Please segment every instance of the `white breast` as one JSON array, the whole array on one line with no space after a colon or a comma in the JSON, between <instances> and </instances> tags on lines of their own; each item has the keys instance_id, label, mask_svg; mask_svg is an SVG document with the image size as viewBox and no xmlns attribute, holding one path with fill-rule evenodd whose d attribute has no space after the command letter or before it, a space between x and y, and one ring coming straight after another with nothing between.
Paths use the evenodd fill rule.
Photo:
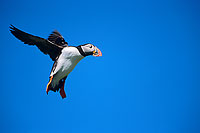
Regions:
<instances>
[{"instance_id":1,"label":"white breast","mask_svg":"<svg viewBox=\"0 0 200 133\"><path fill-rule=\"evenodd\" d=\"M62 52L57 61L57 65L55 69L50 75L51 76L55 75L54 79L57 81L58 81L68 75L74 68L80 60L84 58L79 52L77 48L73 47L67 47L63 49Z\"/></svg>"}]
</instances>

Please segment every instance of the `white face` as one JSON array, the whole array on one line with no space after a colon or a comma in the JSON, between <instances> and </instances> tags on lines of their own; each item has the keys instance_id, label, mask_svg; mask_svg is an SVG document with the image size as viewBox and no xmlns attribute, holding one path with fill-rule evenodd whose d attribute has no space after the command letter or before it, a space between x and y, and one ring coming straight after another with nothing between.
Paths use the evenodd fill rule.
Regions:
<instances>
[{"instance_id":1,"label":"white face","mask_svg":"<svg viewBox=\"0 0 200 133\"><path fill-rule=\"evenodd\" d=\"M81 46L84 52L87 53L91 53L92 55L93 51L95 51L95 46L91 44L87 44L82 46Z\"/></svg>"}]
</instances>

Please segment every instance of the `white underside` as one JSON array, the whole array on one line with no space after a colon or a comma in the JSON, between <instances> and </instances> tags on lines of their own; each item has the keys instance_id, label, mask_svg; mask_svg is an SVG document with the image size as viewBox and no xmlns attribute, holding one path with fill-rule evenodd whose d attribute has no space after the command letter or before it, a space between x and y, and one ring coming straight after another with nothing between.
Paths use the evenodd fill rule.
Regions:
<instances>
[{"instance_id":1,"label":"white underside","mask_svg":"<svg viewBox=\"0 0 200 133\"><path fill-rule=\"evenodd\" d=\"M65 47L62 51L62 52L57 61L57 65L55 69L50 75L50 76L54 76L51 85L52 83L52 87L56 87L54 86L58 85L59 81L65 77L68 76L68 75L74 68L80 60L84 58L79 52L77 48L73 47Z\"/></svg>"}]
</instances>

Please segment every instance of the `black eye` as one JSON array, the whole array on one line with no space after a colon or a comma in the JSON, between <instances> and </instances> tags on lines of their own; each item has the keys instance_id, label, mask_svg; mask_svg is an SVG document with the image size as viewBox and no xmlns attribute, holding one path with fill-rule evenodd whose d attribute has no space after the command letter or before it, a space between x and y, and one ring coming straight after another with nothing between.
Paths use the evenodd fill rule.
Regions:
<instances>
[{"instance_id":1,"label":"black eye","mask_svg":"<svg viewBox=\"0 0 200 133\"><path fill-rule=\"evenodd\" d=\"M89 47L92 48L92 45Z\"/></svg>"}]
</instances>

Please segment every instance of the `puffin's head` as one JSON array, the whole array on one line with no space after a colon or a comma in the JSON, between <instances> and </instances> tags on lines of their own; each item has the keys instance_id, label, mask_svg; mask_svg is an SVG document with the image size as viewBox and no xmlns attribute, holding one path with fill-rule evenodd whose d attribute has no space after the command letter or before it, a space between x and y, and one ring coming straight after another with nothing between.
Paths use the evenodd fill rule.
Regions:
<instances>
[{"instance_id":1,"label":"puffin's head","mask_svg":"<svg viewBox=\"0 0 200 133\"><path fill-rule=\"evenodd\" d=\"M81 45L77 47L79 50L81 54L81 55L85 56L92 55L98 57L98 56L102 56L102 54L100 50L95 46L91 44L88 43L88 44Z\"/></svg>"}]
</instances>

